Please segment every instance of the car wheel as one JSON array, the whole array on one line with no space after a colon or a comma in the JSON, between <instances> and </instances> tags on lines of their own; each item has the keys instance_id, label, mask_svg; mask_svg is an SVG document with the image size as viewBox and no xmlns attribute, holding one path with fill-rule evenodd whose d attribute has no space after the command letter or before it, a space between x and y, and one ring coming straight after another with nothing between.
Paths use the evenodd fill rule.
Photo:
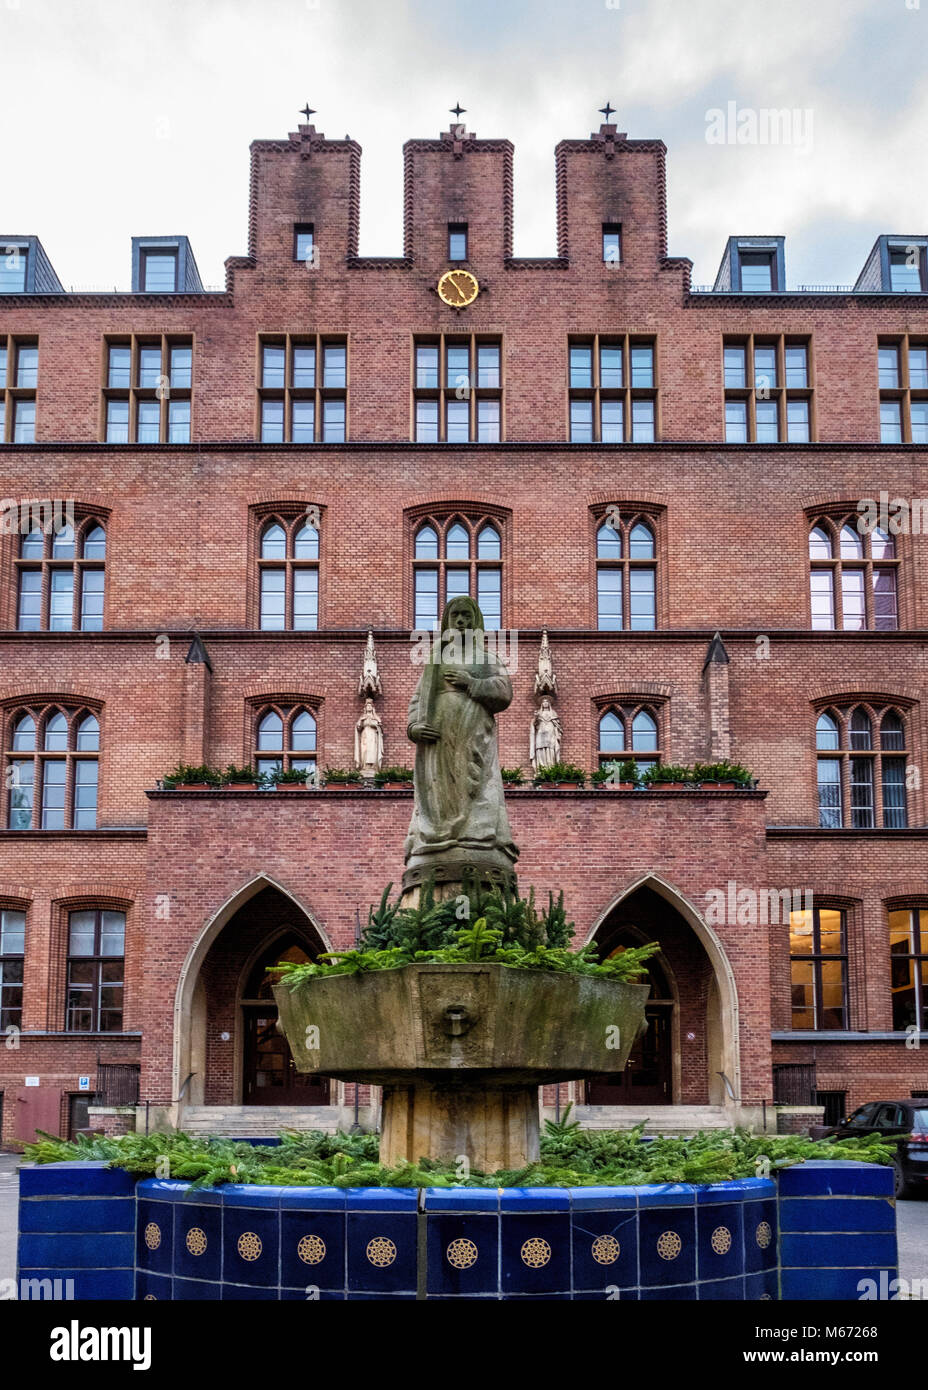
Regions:
<instances>
[{"instance_id":1,"label":"car wheel","mask_svg":"<svg viewBox=\"0 0 928 1390\"><path fill-rule=\"evenodd\" d=\"M894 1195L896 1199L906 1199L911 1198L915 1195L913 1185L905 1179L900 1160L895 1160L893 1164L894 1172Z\"/></svg>"}]
</instances>

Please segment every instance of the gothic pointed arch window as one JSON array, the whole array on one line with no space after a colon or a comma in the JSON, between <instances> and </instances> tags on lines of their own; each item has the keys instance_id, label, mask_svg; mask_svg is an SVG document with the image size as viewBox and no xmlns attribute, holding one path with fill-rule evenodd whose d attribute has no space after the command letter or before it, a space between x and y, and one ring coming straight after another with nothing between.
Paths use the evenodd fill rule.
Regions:
<instances>
[{"instance_id":1,"label":"gothic pointed arch window","mask_svg":"<svg viewBox=\"0 0 928 1390\"><path fill-rule=\"evenodd\" d=\"M892 631L898 629L898 572L900 563L894 536L877 527L865 532L858 528L859 514L844 516L824 516L814 519L809 532L811 627L816 630L863 630Z\"/></svg>"},{"instance_id":2,"label":"gothic pointed arch window","mask_svg":"<svg viewBox=\"0 0 928 1390\"><path fill-rule=\"evenodd\" d=\"M73 523L63 520L61 526L34 524L21 538L16 558L17 628L21 631L99 631L103 628L106 549L106 531L103 523L97 516L84 516Z\"/></svg>"},{"instance_id":3,"label":"gothic pointed arch window","mask_svg":"<svg viewBox=\"0 0 928 1390\"><path fill-rule=\"evenodd\" d=\"M657 544L654 518L623 512L614 504L597 523L595 540L597 605L597 627L604 631L630 630L635 631L653 630L657 625Z\"/></svg>"},{"instance_id":4,"label":"gothic pointed arch window","mask_svg":"<svg viewBox=\"0 0 928 1390\"><path fill-rule=\"evenodd\" d=\"M318 743L318 727L316 713L304 704L283 702L260 705L255 714L253 747L251 761L259 773L271 775L277 770L315 772L317 765Z\"/></svg>"},{"instance_id":5,"label":"gothic pointed arch window","mask_svg":"<svg viewBox=\"0 0 928 1390\"><path fill-rule=\"evenodd\" d=\"M5 813L8 830L73 830L94 829L97 823L98 767L100 748L100 727L96 712L59 704L14 708L4 721L4 766L7 790Z\"/></svg>"},{"instance_id":6,"label":"gothic pointed arch window","mask_svg":"<svg viewBox=\"0 0 928 1390\"><path fill-rule=\"evenodd\" d=\"M600 766L612 767L626 760L635 761L640 775L662 760L659 712L656 707L644 704L613 704L601 710L598 723L598 753Z\"/></svg>"},{"instance_id":7,"label":"gothic pointed arch window","mask_svg":"<svg viewBox=\"0 0 928 1390\"><path fill-rule=\"evenodd\" d=\"M319 611L320 527L319 508L295 504L259 519L257 551L258 585L258 626L264 631L305 631L318 629Z\"/></svg>"},{"instance_id":8,"label":"gothic pointed arch window","mask_svg":"<svg viewBox=\"0 0 928 1390\"><path fill-rule=\"evenodd\" d=\"M906 723L903 713L897 708L860 702L854 705L826 707L818 714L815 731L819 814L821 828L836 829L848 826L853 829L903 829L909 824L906 776Z\"/></svg>"},{"instance_id":9,"label":"gothic pointed arch window","mask_svg":"<svg viewBox=\"0 0 928 1390\"><path fill-rule=\"evenodd\" d=\"M467 594L476 599L488 631L501 628L503 619L503 524L500 518L487 516L477 511L465 513L456 511L445 515L437 514L416 519L413 532L413 627L418 630L435 630L446 603L456 597Z\"/></svg>"}]
</instances>

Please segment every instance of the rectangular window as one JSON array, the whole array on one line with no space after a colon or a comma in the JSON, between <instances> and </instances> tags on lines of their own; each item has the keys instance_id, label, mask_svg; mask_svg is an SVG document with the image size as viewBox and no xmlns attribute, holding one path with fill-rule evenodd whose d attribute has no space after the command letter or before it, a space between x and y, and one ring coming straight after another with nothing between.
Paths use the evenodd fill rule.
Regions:
<instances>
[{"instance_id":1,"label":"rectangular window","mask_svg":"<svg viewBox=\"0 0 928 1390\"><path fill-rule=\"evenodd\" d=\"M850 762L851 821L852 829L874 828L874 814L873 760L869 758L851 757Z\"/></svg>"},{"instance_id":2,"label":"rectangular window","mask_svg":"<svg viewBox=\"0 0 928 1390\"><path fill-rule=\"evenodd\" d=\"M477 601L483 615L486 629L490 631L499 629L501 625L501 570L480 566L477 571Z\"/></svg>"},{"instance_id":3,"label":"rectangular window","mask_svg":"<svg viewBox=\"0 0 928 1390\"><path fill-rule=\"evenodd\" d=\"M841 828L842 822L840 759L819 758L817 763L818 783L819 825L823 828Z\"/></svg>"},{"instance_id":4,"label":"rectangular window","mask_svg":"<svg viewBox=\"0 0 928 1390\"><path fill-rule=\"evenodd\" d=\"M912 1028L928 1031L928 911L922 908L889 911L888 918L890 946L891 986L893 1013L893 1029L900 1032Z\"/></svg>"},{"instance_id":5,"label":"rectangular window","mask_svg":"<svg viewBox=\"0 0 928 1390\"><path fill-rule=\"evenodd\" d=\"M315 388L316 380L315 366L316 358L315 345L294 344L292 348L292 378L291 385L296 390L310 390Z\"/></svg>"},{"instance_id":6,"label":"rectangular window","mask_svg":"<svg viewBox=\"0 0 928 1390\"><path fill-rule=\"evenodd\" d=\"M624 387L623 348L621 344L600 344L600 389L605 390L620 390Z\"/></svg>"},{"instance_id":7,"label":"rectangular window","mask_svg":"<svg viewBox=\"0 0 928 1390\"><path fill-rule=\"evenodd\" d=\"M468 228L466 223L450 223L448 227L448 260L453 261L465 261L468 256Z\"/></svg>"},{"instance_id":8,"label":"rectangular window","mask_svg":"<svg viewBox=\"0 0 928 1390\"><path fill-rule=\"evenodd\" d=\"M265 399L262 403L261 434L262 442L283 442L284 436L284 404L283 400Z\"/></svg>"},{"instance_id":9,"label":"rectangular window","mask_svg":"<svg viewBox=\"0 0 928 1390\"><path fill-rule=\"evenodd\" d=\"M770 253L741 253L740 258L740 268L741 290L746 293L771 292L773 287L773 259Z\"/></svg>"},{"instance_id":10,"label":"rectangular window","mask_svg":"<svg viewBox=\"0 0 928 1390\"><path fill-rule=\"evenodd\" d=\"M66 768L66 764L63 760L45 760L42 772L42 809L41 828L48 830L60 830L65 828Z\"/></svg>"},{"instance_id":11,"label":"rectangular window","mask_svg":"<svg viewBox=\"0 0 928 1390\"><path fill-rule=\"evenodd\" d=\"M921 247L913 246L904 248L891 249L889 254L890 264L890 287L892 292L907 293L918 293L922 291L922 266L924 251Z\"/></svg>"},{"instance_id":12,"label":"rectangular window","mask_svg":"<svg viewBox=\"0 0 928 1390\"><path fill-rule=\"evenodd\" d=\"M446 389L457 391L468 391L470 386L470 345L448 344L446 350Z\"/></svg>"},{"instance_id":13,"label":"rectangular window","mask_svg":"<svg viewBox=\"0 0 928 1390\"><path fill-rule=\"evenodd\" d=\"M928 390L928 347L922 346L910 346L908 355L909 367L909 385L912 390Z\"/></svg>"},{"instance_id":14,"label":"rectangular window","mask_svg":"<svg viewBox=\"0 0 928 1390\"><path fill-rule=\"evenodd\" d=\"M631 349L631 383L633 388L654 388L654 348L650 345L633 345Z\"/></svg>"},{"instance_id":15,"label":"rectangular window","mask_svg":"<svg viewBox=\"0 0 928 1390\"><path fill-rule=\"evenodd\" d=\"M805 344L796 345L787 344L785 348L785 371L787 388L799 388L804 389L809 386L808 365L808 353Z\"/></svg>"},{"instance_id":16,"label":"rectangular window","mask_svg":"<svg viewBox=\"0 0 928 1390\"><path fill-rule=\"evenodd\" d=\"M104 394L104 437L107 443L190 443L191 395L193 368L193 341L165 336L156 340L136 338L105 341Z\"/></svg>"},{"instance_id":17,"label":"rectangular window","mask_svg":"<svg viewBox=\"0 0 928 1390\"><path fill-rule=\"evenodd\" d=\"M746 369L746 348L736 344L724 346L724 383L726 388L744 389L747 384Z\"/></svg>"},{"instance_id":18,"label":"rectangular window","mask_svg":"<svg viewBox=\"0 0 928 1390\"><path fill-rule=\"evenodd\" d=\"M418 630L431 630L437 628L439 619L438 606L438 570L434 568L416 568L415 575L414 627Z\"/></svg>"},{"instance_id":19,"label":"rectangular window","mask_svg":"<svg viewBox=\"0 0 928 1390\"><path fill-rule=\"evenodd\" d=\"M888 758L883 756L882 764L883 825L888 828L907 828L907 807L905 777L905 760L900 758Z\"/></svg>"},{"instance_id":20,"label":"rectangular window","mask_svg":"<svg viewBox=\"0 0 928 1390\"><path fill-rule=\"evenodd\" d=\"M755 404L756 418L756 442L761 443L776 443L779 439L778 410L777 401L757 400Z\"/></svg>"},{"instance_id":21,"label":"rectangular window","mask_svg":"<svg viewBox=\"0 0 928 1390\"><path fill-rule=\"evenodd\" d=\"M812 628L818 630L832 630L835 626L834 578L831 569L813 569L810 576Z\"/></svg>"},{"instance_id":22,"label":"rectangular window","mask_svg":"<svg viewBox=\"0 0 928 1390\"><path fill-rule=\"evenodd\" d=\"M501 386L500 373L500 345L496 343L477 343L477 389L497 389Z\"/></svg>"},{"instance_id":23,"label":"rectangular window","mask_svg":"<svg viewBox=\"0 0 928 1390\"><path fill-rule=\"evenodd\" d=\"M271 344L265 344L262 350L262 387L273 389L283 389L285 384L285 367L286 351L283 346Z\"/></svg>"},{"instance_id":24,"label":"rectangular window","mask_svg":"<svg viewBox=\"0 0 928 1390\"><path fill-rule=\"evenodd\" d=\"M27 281L28 247L2 245L0 249L0 294L24 293Z\"/></svg>"},{"instance_id":25,"label":"rectangular window","mask_svg":"<svg viewBox=\"0 0 928 1390\"><path fill-rule=\"evenodd\" d=\"M777 345L760 344L755 341L754 352L754 384L757 391L764 393L776 388L779 384L777 378Z\"/></svg>"},{"instance_id":26,"label":"rectangular window","mask_svg":"<svg viewBox=\"0 0 928 1390\"><path fill-rule=\"evenodd\" d=\"M726 442L737 443L748 443L748 404L746 400L728 400L725 404L725 423L726 431L725 436Z\"/></svg>"},{"instance_id":27,"label":"rectangular window","mask_svg":"<svg viewBox=\"0 0 928 1390\"><path fill-rule=\"evenodd\" d=\"M653 568L643 568L631 567L629 576L630 588L630 619L629 626L631 630L654 630L656 626L656 595L655 584L656 576Z\"/></svg>"},{"instance_id":28,"label":"rectangular window","mask_svg":"<svg viewBox=\"0 0 928 1390\"><path fill-rule=\"evenodd\" d=\"M787 400L787 441L793 443L808 443L810 438L809 405L808 400Z\"/></svg>"},{"instance_id":29,"label":"rectangular window","mask_svg":"<svg viewBox=\"0 0 928 1390\"><path fill-rule=\"evenodd\" d=\"M416 405L416 441L426 443L439 443L439 400L417 400Z\"/></svg>"},{"instance_id":30,"label":"rectangular window","mask_svg":"<svg viewBox=\"0 0 928 1390\"><path fill-rule=\"evenodd\" d=\"M312 262L314 258L314 228L312 224L295 224L294 229L294 259L299 262Z\"/></svg>"},{"instance_id":31,"label":"rectangular window","mask_svg":"<svg viewBox=\"0 0 928 1390\"><path fill-rule=\"evenodd\" d=\"M81 586L81 631L102 630L103 624L104 580L104 569L84 569Z\"/></svg>"},{"instance_id":32,"label":"rectangular window","mask_svg":"<svg viewBox=\"0 0 928 1390\"><path fill-rule=\"evenodd\" d=\"M125 913L106 910L81 910L69 914L69 937L66 1030L72 1032L118 1032L122 1030L125 939Z\"/></svg>"},{"instance_id":33,"label":"rectangular window","mask_svg":"<svg viewBox=\"0 0 928 1390\"><path fill-rule=\"evenodd\" d=\"M260 588L260 626L262 630L286 630L286 573L284 569L262 568Z\"/></svg>"},{"instance_id":34,"label":"rectangular window","mask_svg":"<svg viewBox=\"0 0 928 1390\"><path fill-rule=\"evenodd\" d=\"M843 566L841 580L843 619L844 630L863 630L866 626L865 593L865 572L861 569L849 569Z\"/></svg>"},{"instance_id":35,"label":"rectangular window","mask_svg":"<svg viewBox=\"0 0 928 1390\"><path fill-rule=\"evenodd\" d=\"M1 909L0 914L0 1033L9 1028L20 1028L22 1023L23 981L23 961L25 942L25 912L11 909Z\"/></svg>"},{"instance_id":36,"label":"rectangular window","mask_svg":"<svg viewBox=\"0 0 928 1390\"><path fill-rule=\"evenodd\" d=\"M175 292L177 288L177 272L178 260L176 251L155 252L142 250L142 284L144 292Z\"/></svg>"},{"instance_id":37,"label":"rectangular window","mask_svg":"<svg viewBox=\"0 0 928 1390\"><path fill-rule=\"evenodd\" d=\"M322 438L324 442L344 443L346 423L345 417L346 403L344 398L324 398L323 403Z\"/></svg>"},{"instance_id":38,"label":"rectangular window","mask_svg":"<svg viewBox=\"0 0 928 1390\"><path fill-rule=\"evenodd\" d=\"M38 360L38 349L35 344L19 345L16 349L16 369L15 384L17 388L34 390L37 386Z\"/></svg>"},{"instance_id":39,"label":"rectangular window","mask_svg":"<svg viewBox=\"0 0 928 1390\"><path fill-rule=\"evenodd\" d=\"M75 764L74 811L74 829L96 829L97 813L97 791L98 765L96 760L77 760Z\"/></svg>"},{"instance_id":40,"label":"rectangular window","mask_svg":"<svg viewBox=\"0 0 928 1390\"><path fill-rule=\"evenodd\" d=\"M35 400L15 399L13 403L13 442L19 444L35 443L36 404Z\"/></svg>"},{"instance_id":41,"label":"rectangular window","mask_svg":"<svg viewBox=\"0 0 928 1390\"><path fill-rule=\"evenodd\" d=\"M600 630L621 630L623 625L622 580L622 569L598 568L597 573L598 607L598 626Z\"/></svg>"},{"instance_id":42,"label":"rectangular window","mask_svg":"<svg viewBox=\"0 0 928 1390\"><path fill-rule=\"evenodd\" d=\"M451 444L468 442L469 434L469 402L465 400L446 399L446 441Z\"/></svg>"},{"instance_id":43,"label":"rectangular window","mask_svg":"<svg viewBox=\"0 0 928 1390\"><path fill-rule=\"evenodd\" d=\"M40 570L22 570L20 575L18 615L17 628L21 631L39 631L41 626L42 575Z\"/></svg>"},{"instance_id":44,"label":"rectangular window","mask_svg":"<svg viewBox=\"0 0 928 1390\"><path fill-rule=\"evenodd\" d=\"M156 346L142 346L139 350L139 361L138 384L141 389L155 389L161 384L162 368L162 350L160 345Z\"/></svg>"},{"instance_id":45,"label":"rectangular window","mask_svg":"<svg viewBox=\"0 0 928 1390\"><path fill-rule=\"evenodd\" d=\"M881 401L880 406L880 438L882 443L902 443L901 403L897 401Z\"/></svg>"},{"instance_id":46,"label":"rectangular window","mask_svg":"<svg viewBox=\"0 0 928 1390\"><path fill-rule=\"evenodd\" d=\"M191 402L187 400L179 400L171 399L168 403L168 443L190 443Z\"/></svg>"},{"instance_id":47,"label":"rectangular window","mask_svg":"<svg viewBox=\"0 0 928 1390\"><path fill-rule=\"evenodd\" d=\"M32 824L34 787L34 763L32 759L24 760L16 759L10 764L12 773L9 808L9 825L11 830L29 830Z\"/></svg>"},{"instance_id":48,"label":"rectangular window","mask_svg":"<svg viewBox=\"0 0 928 1390\"><path fill-rule=\"evenodd\" d=\"M790 915L792 1029L799 1030L841 1031L847 1028L847 967L846 930L843 912L834 909L816 908L811 911L793 911Z\"/></svg>"},{"instance_id":49,"label":"rectangular window","mask_svg":"<svg viewBox=\"0 0 928 1390\"><path fill-rule=\"evenodd\" d=\"M294 630L316 630L318 626L318 570L314 568L297 568L294 572L294 605L293 626Z\"/></svg>"},{"instance_id":50,"label":"rectangular window","mask_svg":"<svg viewBox=\"0 0 928 1390\"><path fill-rule=\"evenodd\" d=\"M878 350L878 365L879 385L881 389L898 389L901 384L900 378L899 351L898 346L880 346Z\"/></svg>"},{"instance_id":51,"label":"rectangular window","mask_svg":"<svg viewBox=\"0 0 928 1390\"><path fill-rule=\"evenodd\" d=\"M570 401L570 442L593 443L593 400L580 399Z\"/></svg>"},{"instance_id":52,"label":"rectangular window","mask_svg":"<svg viewBox=\"0 0 928 1390\"><path fill-rule=\"evenodd\" d=\"M127 345L110 345L108 357L107 387L128 390L131 385L131 348Z\"/></svg>"},{"instance_id":53,"label":"rectangular window","mask_svg":"<svg viewBox=\"0 0 928 1390\"><path fill-rule=\"evenodd\" d=\"M52 569L51 577L49 623L49 631L71 631L73 623L74 570L70 566L65 569Z\"/></svg>"},{"instance_id":54,"label":"rectangular window","mask_svg":"<svg viewBox=\"0 0 928 1390\"><path fill-rule=\"evenodd\" d=\"M315 404L314 399L293 399L291 405L292 414L291 421L291 441L297 443L312 443L315 438Z\"/></svg>"},{"instance_id":55,"label":"rectangular window","mask_svg":"<svg viewBox=\"0 0 928 1390\"><path fill-rule=\"evenodd\" d=\"M621 228L619 224L608 223L603 225L602 234L602 253L603 261L608 264L618 264L621 260Z\"/></svg>"},{"instance_id":56,"label":"rectangular window","mask_svg":"<svg viewBox=\"0 0 928 1390\"><path fill-rule=\"evenodd\" d=\"M412 386L416 442L459 444L471 442L494 444L501 441L503 426L503 397L501 381L501 343L498 339L452 338L442 336L436 340L416 341L414 345L414 367Z\"/></svg>"},{"instance_id":57,"label":"rectangular window","mask_svg":"<svg viewBox=\"0 0 928 1390\"><path fill-rule=\"evenodd\" d=\"M160 439L160 425L161 407L158 401L140 400L138 404L137 433L137 442L141 444L157 444ZM114 405L119 403L110 402Z\"/></svg>"},{"instance_id":58,"label":"rectangular window","mask_svg":"<svg viewBox=\"0 0 928 1390\"><path fill-rule=\"evenodd\" d=\"M347 378L347 350L346 345L326 342L323 346L323 388L346 390Z\"/></svg>"},{"instance_id":59,"label":"rectangular window","mask_svg":"<svg viewBox=\"0 0 928 1390\"><path fill-rule=\"evenodd\" d=\"M592 389L593 383L593 355L592 346L575 344L570 346L570 389Z\"/></svg>"},{"instance_id":60,"label":"rectangular window","mask_svg":"<svg viewBox=\"0 0 928 1390\"><path fill-rule=\"evenodd\" d=\"M604 443L612 443L619 444L624 441L624 404L621 399L615 400L606 398L601 400L600 440Z\"/></svg>"},{"instance_id":61,"label":"rectangular window","mask_svg":"<svg viewBox=\"0 0 928 1390\"><path fill-rule=\"evenodd\" d=\"M190 389L192 384L192 347L188 345L171 345L169 351L169 380L171 389Z\"/></svg>"},{"instance_id":62,"label":"rectangular window","mask_svg":"<svg viewBox=\"0 0 928 1390\"><path fill-rule=\"evenodd\" d=\"M912 401L911 406L911 442L915 444L928 444L928 401Z\"/></svg>"},{"instance_id":63,"label":"rectangular window","mask_svg":"<svg viewBox=\"0 0 928 1390\"><path fill-rule=\"evenodd\" d=\"M416 367L415 382L417 390L422 389L437 390L439 386L439 344L419 344L416 348Z\"/></svg>"},{"instance_id":64,"label":"rectangular window","mask_svg":"<svg viewBox=\"0 0 928 1390\"><path fill-rule=\"evenodd\" d=\"M484 443L498 443L500 439L500 403L498 399L482 399L477 401L477 441Z\"/></svg>"},{"instance_id":65,"label":"rectangular window","mask_svg":"<svg viewBox=\"0 0 928 1390\"><path fill-rule=\"evenodd\" d=\"M655 402L651 400L640 400L632 398L632 442L653 442L655 438Z\"/></svg>"}]
</instances>

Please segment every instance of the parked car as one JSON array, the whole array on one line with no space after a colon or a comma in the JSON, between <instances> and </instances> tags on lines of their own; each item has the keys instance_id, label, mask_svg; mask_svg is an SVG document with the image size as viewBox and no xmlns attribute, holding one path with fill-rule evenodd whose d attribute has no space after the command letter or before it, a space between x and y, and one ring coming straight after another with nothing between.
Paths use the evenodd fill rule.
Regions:
<instances>
[{"instance_id":1,"label":"parked car","mask_svg":"<svg viewBox=\"0 0 928 1390\"><path fill-rule=\"evenodd\" d=\"M895 1177L895 1194L897 1198L914 1197L919 1190L928 1190L928 1099L871 1102L860 1107L837 1125L825 1129L821 1137L846 1138L876 1133L898 1139L897 1156L894 1161Z\"/></svg>"}]
</instances>

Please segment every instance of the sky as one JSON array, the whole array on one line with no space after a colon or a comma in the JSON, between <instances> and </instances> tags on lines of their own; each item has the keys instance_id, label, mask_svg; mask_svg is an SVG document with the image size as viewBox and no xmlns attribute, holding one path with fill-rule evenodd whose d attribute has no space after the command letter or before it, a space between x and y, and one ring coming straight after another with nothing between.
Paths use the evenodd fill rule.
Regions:
<instances>
[{"instance_id":1,"label":"sky","mask_svg":"<svg viewBox=\"0 0 928 1390\"><path fill-rule=\"evenodd\" d=\"M877 234L928 232L924 193L928 126L928 0L468 0L467 4L437 4L432 0L100 0L0 0L0 116L4 133L0 235L39 235L66 289L128 289L132 235L189 235L205 286L222 287L224 259L247 251L248 145L253 138L283 139L302 122L299 110L308 100L317 129L333 139L349 135L362 146L361 254L402 253L402 145L408 138L434 138L453 121L448 110L460 101L467 128L481 138L509 138L515 146L515 254L555 254L554 147L563 138L587 138L603 119L596 109L611 101L619 129L633 138L662 138L668 148L669 252L694 260L693 283L712 283L728 235L786 235L787 285L853 283ZM767 128L768 111L790 114Z\"/></svg>"}]
</instances>

